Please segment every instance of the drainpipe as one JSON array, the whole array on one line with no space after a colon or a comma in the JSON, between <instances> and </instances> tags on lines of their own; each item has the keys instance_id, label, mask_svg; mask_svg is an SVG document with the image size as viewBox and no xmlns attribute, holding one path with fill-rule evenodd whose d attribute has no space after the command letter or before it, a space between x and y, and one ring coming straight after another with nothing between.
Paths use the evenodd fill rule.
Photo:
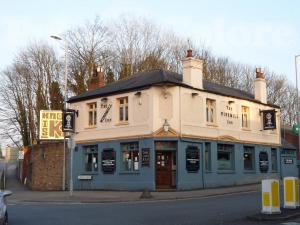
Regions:
<instances>
[{"instance_id":1,"label":"drainpipe","mask_svg":"<svg viewBox=\"0 0 300 225\"><path fill-rule=\"evenodd\" d=\"M179 87L179 126L180 124L179 131L179 139L181 142L182 138L182 120L181 115L182 117L182 111L181 96L181 87ZM179 172L178 167L178 153L179 149L177 147L176 165L177 169L176 167L176 184L178 181L178 170ZM177 185L176 185L177 187L179 186Z\"/></svg>"},{"instance_id":2,"label":"drainpipe","mask_svg":"<svg viewBox=\"0 0 300 225\"><path fill-rule=\"evenodd\" d=\"M179 110L180 108L179 112L179 116L180 130L179 129L180 137L180 141L182 138L182 120L181 115L182 117L182 112L181 97L181 87L179 87Z\"/></svg>"}]
</instances>

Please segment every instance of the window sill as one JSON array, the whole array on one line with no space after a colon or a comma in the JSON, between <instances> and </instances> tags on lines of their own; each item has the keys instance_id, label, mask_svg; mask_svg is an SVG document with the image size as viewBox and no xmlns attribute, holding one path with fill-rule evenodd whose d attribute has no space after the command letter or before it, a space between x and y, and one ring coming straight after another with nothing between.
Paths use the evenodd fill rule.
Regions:
<instances>
[{"instance_id":1,"label":"window sill","mask_svg":"<svg viewBox=\"0 0 300 225\"><path fill-rule=\"evenodd\" d=\"M97 175L100 173L98 172L89 172L85 171L81 174L79 175Z\"/></svg>"},{"instance_id":2,"label":"window sill","mask_svg":"<svg viewBox=\"0 0 300 225\"><path fill-rule=\"evenodd\" d=\"M141 173L139 172L141 171L122 171L118 173L121 175L133 174L137 174L136 175Z\"/></svg>"},{"instance_id":3,"label":"window sill","mask_svg":"<svg viewBox=\"0 0 300 225\"><path fill-rule=\"evenodd\" d=\"M95 126L88 126L84 128L86 129L93 129L97 128L96 124Z\"/></svg>"},{"instance_id":4,"label":"window sill","mask_svg":"<svg viewBox=\"0 0 300 225\"><path fill-rule=\"evenodd\" d=\"M212 127L217 127L219 126L215 123L208 123L205 125Z\"/></svg>"},{"instance_id":5,"label":"window sill","mask_svg":"<svg viewBox=\"0 0 300 225\"><path fill-rule=\"evenodd\" d=\"M250 130L252 129L248 128L243 127L242 130L245 131L252 131Z\"/></svg>"},{"instance_id":6,"label":"window sill","mask_svg":"<svg viewBox=\"0 0 300 225\"><path fill-rule=\"evenodd\" d=\"M233 174L236 172L233 170L218 170L217 173L220 174Z\"/></svg>"},{"instance_id":7,"label":"window sill","mask_svg":"<svg viewBox=\"0 0 300 225\"><path fill-rule=\"evenodd\" d=\"M255 174L257 172L254 170L244 170L244 173L247 174Z\"/></svg>"},{"instance_id":8,"label":"window sill","mask_svg":"<svg viewBox=\"0 0 300 225\"><path fill-rule=\"evenodd\" d=\"M207 170L206 169L205 173L209 174L213 172L211 170Z\"/></svg>"},{"instance_id":9,"label":"window sill","mask_svg":"<svg viewBox=\"0 0 300 225\"><path fill-rule=\"evenodd\" d=\"M118 123L114 125L117 126L129 125L129 122L118 122Z\"/></svg>"}]
</instances>

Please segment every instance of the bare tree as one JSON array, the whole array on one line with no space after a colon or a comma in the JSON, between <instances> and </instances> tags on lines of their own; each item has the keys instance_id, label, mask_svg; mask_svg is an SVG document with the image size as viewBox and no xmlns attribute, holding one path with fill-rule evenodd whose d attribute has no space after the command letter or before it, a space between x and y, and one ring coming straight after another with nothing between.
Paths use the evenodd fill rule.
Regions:
<instances>
[{"instance_id":1,"label":"bare tree","mask_svg":"<svg viewBox=\"0 0 300 225\"><path fill-rule=\"evenodd\" d=\"M107 28L100 19L99 17L96 17L94 21L88 22L82 26L75 27L67 31L64 36L67 41L70 59L68 83L71 89L75 94L79 94L87 90L87 85L91 77L94 65L105 67L108 56L106 52L107 44Z\"/></svg>"},{"instance_id":2,"label":"bare tree","mask_svg":"<svg viewBox=\"0 0 300 225\"><path fill-rule=\"evenodd\" d=\"M40 110L51 109L62 109L63 100L61 91L60 82L61 64L57 58L53 49L44 43L32 43L23 50L19 52L12 65L3 72L4 81L1 86L1 99L5 106L11 113L4 115L8 126L18 133L22 137L23 145L26 146L38 139L39 127L39 118ZM4 133L8 136L8 132Z\"/></svg>"}]
</instances>

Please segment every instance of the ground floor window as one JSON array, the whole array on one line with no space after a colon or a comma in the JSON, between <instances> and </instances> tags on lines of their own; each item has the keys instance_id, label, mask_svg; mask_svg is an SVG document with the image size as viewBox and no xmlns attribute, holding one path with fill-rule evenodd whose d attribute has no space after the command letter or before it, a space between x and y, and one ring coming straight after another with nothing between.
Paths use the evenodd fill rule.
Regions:
<instances>
[{"instance_id":1,"label":"ground floor window","mask_svg":"<svg viewBox=\"0 0 300 225\"><path fill-rule=\"evenodd\" d=\"M234 170L234 145L224 144L218 144L217 154L218 164L218 170Z\"/></svg>"},{"instance_id":2,"label":"ground floor window","mask_svg":"<svg viewBox=\"0 0 300 225\"><path fill-rule=\"evenodd\" d=\"M244 170L249 171L250 171L254 170L255 164L255 149L254 147L244 146Z\"/></svg>"},{"instance_id":3,"label":"ground floor window","mask_svg":"<svg viewBox=\"0 0 300 225\"><path fill-rule=\"evenodd\" d=\"M84 155L85 155L84 159L85 171L88 172L93 172L98 171L98 147L97 145L94 145L90 146L85 146L84 149Z\"/></svg>"},{"instance_id":4,"label":"ground floor window","mask_svg":"<svg viewBox=\"0 0 300 225\"><path fill-rule=\"evenodd\" d=\"M205 170L207 171L211 171L211 143L207 142L205 144Z\"/></svg>"},{"instance_id":5,"label":"ground floor window","mask_svg":"<svg viewBox=\"0 0 300 225\"><path fill-rule=\"evenodd\" d=\"M272 168L273 173L274 172L277 172L277 150L276 148L272 148L271 151Z\"/></svg>"},{"instance_id":6,"label":"ground floor window","mask_svg":"<svg viewBox=\"0 0 300 225\"><path fill-rule=\"evenodd\" d=\"M122 155L123 159L122 158L123 166L123 171L138 171L139 169L139 147L138 142L135 142L131 143L127 143L121 144Z\"/></svg>"}]
</instances>

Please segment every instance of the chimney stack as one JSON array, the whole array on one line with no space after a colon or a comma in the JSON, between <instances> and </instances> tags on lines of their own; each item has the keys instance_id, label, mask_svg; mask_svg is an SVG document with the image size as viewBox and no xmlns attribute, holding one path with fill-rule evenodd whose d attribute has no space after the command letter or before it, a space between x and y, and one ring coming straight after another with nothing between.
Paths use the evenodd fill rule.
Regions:
<instances>
[{"instance_id":1,"label":"chimney stack","mask_svg":"<svg viewBox=\"0 0 300 225\"><path fill-rule=\"evenodd\" d=\"M262 72L261 68L256 68L256 77L254 85L255 87L255 99L261 102L262 103L266 104L267 102L267 96L266 81L264 77L264 73Z\"/></svg>"},{"instance_id":2,"label":"chimney stack","mask_svg":"<svg viewBox=\"0 0 300 225\"><path fill-rule=\"evenodd\" d=\"M188 51L187 49L187 54L186 58L182 60L183 68L183 82L191 86L199 89L203 89L203 61L198 59L195 59L193 56L192 51L190 48Z\"/></svg>"},{"instance_id":3,"label":"chimney stack","mask_svg":"<svg viewBox=\"0 0 300 225\"><path fill-rule=\"evenodd\" d=\"M92 76L89 83L88 88L89 91L92 90L99 88L104 86L104 76L102 68L96 65L93 67L93 71Z\"/></svg>"}]
</instances>

